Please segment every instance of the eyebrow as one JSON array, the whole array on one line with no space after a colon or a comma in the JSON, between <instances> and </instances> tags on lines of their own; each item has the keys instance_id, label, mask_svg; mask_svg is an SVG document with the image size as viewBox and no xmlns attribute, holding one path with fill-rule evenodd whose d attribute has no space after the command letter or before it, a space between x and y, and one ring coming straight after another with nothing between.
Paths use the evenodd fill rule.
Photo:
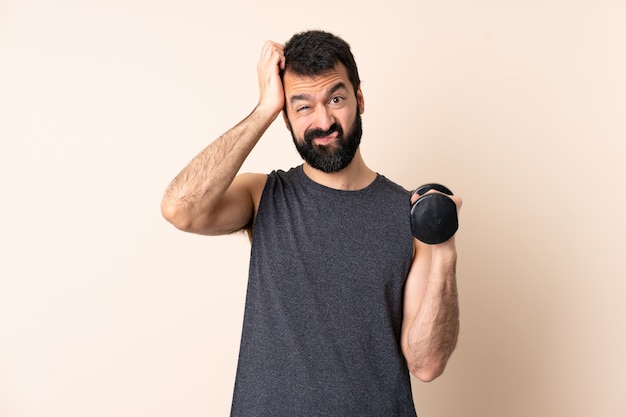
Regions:
<instances>
[{"instance_id":1,"label":"eyebrow","mask_svg":"<svg viewBox=\"0 0 626 417\"><path fill-rule=\"evenodd\" d=\"M347 89L345 82L341 81L340 81L327 90L326 95L327 97L330 96L338 91L342 89ZM298 94L290 97L290 102L293 106L294 102L301 101L306 101L311 99L311 95L307 94Z\"/></svg>"}]
</instances>

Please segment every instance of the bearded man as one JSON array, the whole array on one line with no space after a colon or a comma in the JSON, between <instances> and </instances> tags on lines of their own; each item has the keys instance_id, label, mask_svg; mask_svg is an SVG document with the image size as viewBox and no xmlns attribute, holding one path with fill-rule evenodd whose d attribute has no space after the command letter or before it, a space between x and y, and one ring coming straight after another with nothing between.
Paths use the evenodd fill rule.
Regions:
<instances>
[{"instance_id":1,"label":"bearded man","mask_svg":"<svg viewBox=\"0 0 626 417\"><path fill-rule=\"evenodd\" d=\"M225 235L242 229L248 232L252 245L244 320L231 417L262 416L406 417L416 415L411 392L410 375L429 382L441 375L456 344L459 329L455 238L430 246L412 237L409 212L412 193L366 166L359 147L362 134L361 116L365 108L357 67L349 46L343 39L321 30L295 34L285 45L269 41L264 45L257 68L260 94L258 104L247 118L211 143L186 166L167 189L161 205L163 216L181 230L208 235ZM243 162L280 112L304 163L287 171L278 170L267 174L238 174ZM462 200L451 196L459 208Z\"/></svg>"}]
</instances>

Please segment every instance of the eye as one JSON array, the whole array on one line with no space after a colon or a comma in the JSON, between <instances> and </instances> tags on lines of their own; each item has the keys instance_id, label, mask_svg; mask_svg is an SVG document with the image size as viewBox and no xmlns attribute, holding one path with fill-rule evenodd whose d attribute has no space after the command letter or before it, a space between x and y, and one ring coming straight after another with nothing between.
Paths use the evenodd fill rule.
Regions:
<instances>
[{"instance_id":1,"label":"eye","mask_svg":"<svg viewBox=\"0 0 626 417\"><path fill-rule=\"evenodd\" d=\"M335 96L331 98L330 102L333 104L339 104L345 99L341 96Z\"/></svg>"},{"instance_id":2,"label":"eye","mask_svg":"<svg viewBox=\"0 0 626 417\"><path fill-rule=\"evenodd\" d=\"M295 110L298 112L304 111L309 109L311 107L308 105L299 105L301 106L297 106Z\"/></svg>"}]
</instances>

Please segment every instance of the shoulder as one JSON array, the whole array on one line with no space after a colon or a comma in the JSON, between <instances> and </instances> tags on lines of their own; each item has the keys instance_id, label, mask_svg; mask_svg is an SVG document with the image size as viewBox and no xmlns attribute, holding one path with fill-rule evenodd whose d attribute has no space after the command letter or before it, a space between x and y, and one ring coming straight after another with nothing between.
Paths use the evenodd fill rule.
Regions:
<instances>
[{"instance_id":1,"label":"shoulder","mask_svg":"<svg viewBox=\"0 0 626 417\"><path fill-rule=\"evenodd\" d=\"M292 188L298 188L303 186L304 179L304 175L298 167L285 170L278 169L271 172L265 176L264 186L261 191L268 192L272 192L277 189Z\"/></svg>"},{"instance_id":2,"label":"shoulder","mask_svg":"<svg viewBox=\"0 0 626 417\"><path fill-rule=\"evenodd\" d=\"M411 192L400 185L381 174L376 174L378 175L377 182L380 188L384 189L390 196L394 196L400 199L404 199L408 198L410 199Z\"/></svg>"}]
</instances>

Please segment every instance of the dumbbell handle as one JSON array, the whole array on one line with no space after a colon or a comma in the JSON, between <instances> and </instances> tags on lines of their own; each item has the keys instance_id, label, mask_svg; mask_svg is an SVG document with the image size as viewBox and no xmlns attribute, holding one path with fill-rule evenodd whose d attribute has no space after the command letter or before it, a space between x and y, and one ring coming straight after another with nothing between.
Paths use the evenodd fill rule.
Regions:
<instances>
[{"instance_id":1,"label":"dumbbell handle","mask_svg":"<svg viewBox=\"0 0 626 417\"><path fill-rule=\"evenodd\" d=\"M425 184L417 188L413 193L413 194L417 194L420 196L433 189L442 193L449 195L453 195L452 191L448 188L440 184L434 183L428 183L430 184Z\"/></svg>"},{"instance_id":2,"label":"dumbbell handle","mask_svg":"<svg viewBox=\"0 0 626 417\"><path fill-rule=\"evenodd\" d=\"M420 196L416 201L411 204L411 228L413 236L424 243L431 244L443 243L452 237L456 232L458 228L458 220L456 203L446 195L453 195L450 189L442 185L434 183L419 186L413 193ZM441 193L436 193L424 194L433 189Z\"/></svg>"}]
</instances>

